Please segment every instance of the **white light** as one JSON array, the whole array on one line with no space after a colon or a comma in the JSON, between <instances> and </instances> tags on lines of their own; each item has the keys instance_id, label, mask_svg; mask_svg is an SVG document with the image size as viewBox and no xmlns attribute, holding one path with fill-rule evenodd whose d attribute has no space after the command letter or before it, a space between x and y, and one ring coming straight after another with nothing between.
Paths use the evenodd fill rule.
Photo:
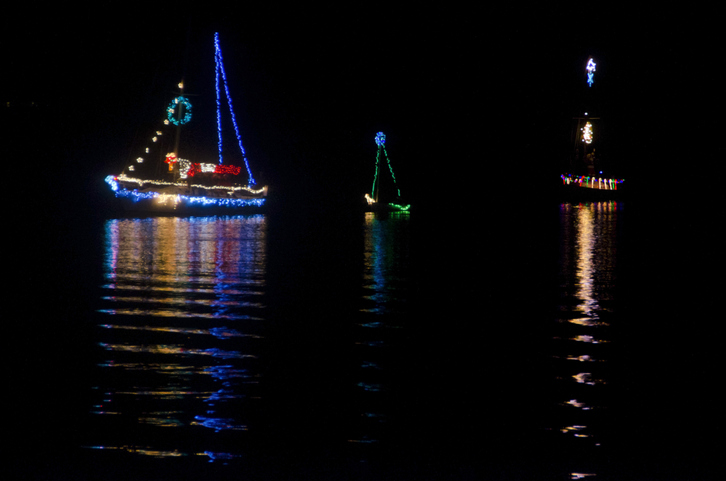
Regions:
<instances>
[{"instance_id":1,"label":"white light","mask_svg":"<svg viewBox=\"0 0 726 481\"><path fill-rule=\"evenodd\" d=\"M593 138L592 124L588 121L583 129L582 128L583 132L582 141L588 144L592 144Z\"/></svg>"}]
</instances>

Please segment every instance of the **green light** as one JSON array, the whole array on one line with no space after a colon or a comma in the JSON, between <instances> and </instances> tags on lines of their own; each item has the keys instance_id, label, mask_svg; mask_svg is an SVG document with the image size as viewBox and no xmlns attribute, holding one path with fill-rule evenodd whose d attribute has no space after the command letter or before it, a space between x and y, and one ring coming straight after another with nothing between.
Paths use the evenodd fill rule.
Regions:
<instances>
[{"instance_id":1,"label":"green light","mask_svg":"<svg viewBox=\"0 0 726 481\"><path fill-rule=\"evenodd\" d=\"M393 208L400 211L407 211L410 209L411 205L408 205L404 206L392 203L389 203L388 205Z\"/></svg>"},{"instance_id":2,"label":"green light","mask_svg":"<svg viewBox=\"0 0 726 481\"><path fill-rule=\"evenodd\" d=\"M376 157L376 163L373 183L371 191L372 198L377 201L375 191L377 181L380 159L381 150L383 152L385 157L395 186L396 186L398 199L401 197L401 193L396 181L395 175L393 171L391 163L386 151L385 146L385 135L381 132L377 132L375 139L377 146L378 144L378 149Z\"/></svg>"}]
</instances>

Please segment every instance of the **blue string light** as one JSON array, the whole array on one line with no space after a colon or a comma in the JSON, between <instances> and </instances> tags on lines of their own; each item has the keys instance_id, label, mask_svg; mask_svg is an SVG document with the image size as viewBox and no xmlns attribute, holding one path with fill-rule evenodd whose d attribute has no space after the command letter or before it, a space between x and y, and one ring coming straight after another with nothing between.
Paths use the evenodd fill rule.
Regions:
<instances>
[{"instance_id":1,"label":"blue string light","mask_svg":"<svg viewBox=\"0 0 726 481\"><path fill-rule=\"evenodd\" d=\"M193 206L211 206L234 207L246 207L250 206L261 207L265 204L265 199L261 198L247 199L225 198L216 198L201 196L196 196L178 195L178 200ZM114 191L116 197L127 198L134 202L138 202L144 200L153 200L161 196L158 192L140 192L135 190L123 189L118 189Z\"/></svg>"},{"instance_id":2,"label":"blue string light","mask_svg":"<svg viewBox=\"0 0 726 481\"><path fill-rule=\"evenodd\" d=\"M115 176L111 175L105 177L105 182L109 184L112 190L112 191L116 192L119 190L119 186Z\"/></svg>"},{"instance_id":3,"label":"blue string light","mask_svg":"<svg viewBox=\"0 0 726 481\"><path fill-rule=\"evenodd\" d=\"M217 103L218 146L219 154L219 163L223 164L222 151L221 111L220 92L220 74L224 84L224 88L231 117L239 147L242 153L244 162L247 170L250 185L257 184L252 175L246 155L246 153L243 147L232 105L232 100L229 92L225 69L224 71L221 49L219 45L218 33L215 33L215 61L216 65L215 76L215 83Z\"/></svg>"}]
</instances>

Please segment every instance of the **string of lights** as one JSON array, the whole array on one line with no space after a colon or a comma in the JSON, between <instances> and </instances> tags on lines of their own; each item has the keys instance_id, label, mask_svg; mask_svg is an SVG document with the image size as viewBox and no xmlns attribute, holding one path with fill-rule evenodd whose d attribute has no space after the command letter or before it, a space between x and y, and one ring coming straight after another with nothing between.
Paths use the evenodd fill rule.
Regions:
<instances>
[{"instance_id":1,"label":"string of lights","mask_svg":"<svg viewBox=\"0 0 726 481\"><path fill-rule=\"evenodd\" d=\"M600 178L593 176L574 176L570 174L562 174L561 177L564 185L576 185L582 187L599 189L616 190L618 185L623 183L625 179L614 179Z\"/></svg>"},{"instance_id":2,"label":"string of lights","mask_svg":"<svg viewBox=\"0 0 726 481\"><path fill-rule=\"evenodd\" d=\"M397 190L397 194L399 198L401 197L401 193L396 181L395 175L392 168L390 161L390 159L388 156L384 145L381 146L387 161L390 172Z\"/></svg>"},{"instance_id":3,"label":"string of lights","mask_svg":"<svg viewBox=\"0 0 726 481\"><path fill-rule=\"evenodd\" d=\"M248 186L210 186L198 184L187 185L185 182L177 182L154 180L142 179L129 177L124 174L117 176L110 175L106 177L105 181L110 185L113 191L117 191L121 189L118 182L133 183L141 187L147 184L158 186L171 186L187 188L188 187L203 189L212 191L216 190L236 192L237 191L246 191L254 195L264 194L265 188L255 189Z\"/></svg>"},{"instance_id":4,"label":"string of lights","mask_svg":"<svg viewBox=\"0 0 726 481\"><path fill-rule=\"evenodd\" d=\"M223 64L221 49L219 43L218 33L215 33L215 62L216 66L215 77L215 83L217 103L218 144L219 156L219 163L223 164L222 151L221 109L220 94L220 75L223 81L226 98L239 147L241 151L248 175L250 185L257 184L252 175L243 145L241 139L232 104L232 100L229 91L226 75Z\"/></svg>"},{"instance_id":5,"label":"string of lights","mask_svg":"<svg viewBox=\"0 0 726 481\"><path fill-rule=\"evenodd\" d=\"M236 120L222 58L218 34L215 33L215 82L217 110L218 147L219 155L218 163L208 163L192 162L187 159L178 158L175 152L167 154L165 161L168 165L169 173L178 170L178 177L173 181L133 177L127 174L135 171L139 164L143 163L147 155L152 155L151 143L147 145L141 154L137 156L134 163L128 166L123 173L117 176L109 175L105 179L117 197L129 198L134 202L145 200L163 204L211 205L235 207L254 206L263 206L265 198L248 198L252 196L266 196L267 188L256 188ZM211 185L191 184L190 179L202 174L239 175L242 170L240 166L224 164L222 159L221 86L223 86L232 122L248 175L247 185ZM165 126L175 125L180 126L190 122L192 118L192 103L181 94L172 100L166 110L166 117L162 120ZM163 131L157 130L151 139L152 143L157 143ZM181 82L178 87L183 91L183 86Z\"/></svg>"},{"instance_id":6,"label":"string of lights","mask_svg":"<svg viewBox=\"0 0 726 481\"><path fill-rule=\"evenodd\" d=\"M376 183L378 179L378 175L380 160L380 155L382 150L385 157L395 186L397 190L397 194L400 199L401 195L400 188L398 187L393 169L385 147L385 142L386 138L384 132L378 132L375 137L375 141L378 146L378 150L376 156L376 161L373 184L372 186L371 193L373 197L367 195L366 200L371 199L374 203Z\"/></svg>"},{"instance_id":7,"label":"string of lights","mask_svg":"<svg viewBox=\"0 0 726 481\"><path fill-rule=\"evenodd\" d=\"M375 191L378 174L379 161L380 151L380 147L377 152L376 159L374 175L373 183L371 191L371 195L375 196ZM368 199L370 199L369 203L375 202L375 198L368 196Z\"/></svg>"},{"instance_id":8,"label":"string of lights","mask_svg":"<svg viewBox=\"0 0 726 481\"><path fill-rule=\"evenodd\" d=\"M146 200L154 200L158 203L164 205L177 205L180 203L186 203L190 205L233 207L244 207L251 206L260 207L265 204L265 199L261 198L251 199L223 198L216 198L204 196L193 196L178 194L164 194L157 192L139 192L134 190L120 189L116 193L116 197L123 197L128 198L135 202Z\"/></svg>"},{"instance_id":9,"label":"string of lights","mask_svg":"<svg viewBox=\"0 0 726 481\"><path fill-rule=\"evenodd\" d=\"M409 205L405 205L405 206L397 204L391 203L388 204L388 205L393 208L400 211L407 211L409 210L411 206Z\"/></svg>"}]
</instances>

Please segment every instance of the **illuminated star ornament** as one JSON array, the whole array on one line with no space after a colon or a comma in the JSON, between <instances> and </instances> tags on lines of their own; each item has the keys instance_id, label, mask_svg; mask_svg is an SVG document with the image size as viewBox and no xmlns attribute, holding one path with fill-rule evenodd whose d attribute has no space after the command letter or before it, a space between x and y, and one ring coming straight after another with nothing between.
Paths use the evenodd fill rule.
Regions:
<instances>
[{"instance_id":1,"label":"illuminated star ornament","mask_svg":"<svg viewBox=\"0 0 726 481\"><path fill-rule=\"evenodd\" d=\"M594 82L594 73L596 70L596 63L592 60L594 59L590 58L586 67L587 73L587 82L590 87L591 87Z\"/></svg>"}]
</instances>

